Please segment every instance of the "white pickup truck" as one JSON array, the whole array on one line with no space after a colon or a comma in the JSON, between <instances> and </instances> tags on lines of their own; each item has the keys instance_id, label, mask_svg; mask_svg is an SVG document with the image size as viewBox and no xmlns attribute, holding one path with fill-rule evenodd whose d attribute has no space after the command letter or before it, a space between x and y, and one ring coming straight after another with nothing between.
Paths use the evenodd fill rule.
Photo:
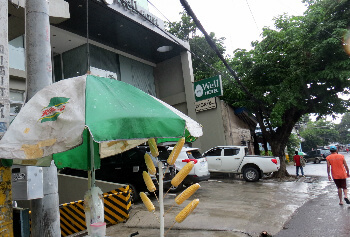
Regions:
<instances>
[{"instance_id":1,"label":"white pickup truck","mask_svg":"<svg viewBox=\"0 0 350 237\"><path fill-rule=\"evenodd\" d=\"M248 150L246 146L217 146L203 153L203 155L207 160L210 172L217 172L228 173L243 174L243 177L246 181L253 182L257 181L264 175L262 174L271 173L279 170L280 166L280 161L278 157L269 156L247 155Z\"/></svg>"}]
</instances>

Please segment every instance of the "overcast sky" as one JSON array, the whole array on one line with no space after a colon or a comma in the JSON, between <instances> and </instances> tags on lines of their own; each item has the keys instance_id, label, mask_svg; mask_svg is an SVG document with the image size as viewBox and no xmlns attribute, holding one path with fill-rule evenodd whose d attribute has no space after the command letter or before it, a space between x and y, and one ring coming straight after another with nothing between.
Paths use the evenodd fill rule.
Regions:
<instances>
[{"instance_id":1,"label":"overcast sky","mask_svg":"<svg viewBox=\"0 0 350 237\"><path fill-rule=\"evenodd\" d=\"M226 37L225 44L227 49L226 53L232 55L232 51L238 48L250 49L250 45L251 41L258 40L264 26L269 26L273 27L273 18L286 13L289 15L302 15L306 8L301 0L218 0L214 1L206 0L187 0L192 9L208 33L213 32L219 37ZM152 3L168 19L173 22L180 21L179 12L184 11L179 0L149 0L149 8L150 12L154 14L163 20L168 21L152 6Z\"/></svg>"}]
</instances>

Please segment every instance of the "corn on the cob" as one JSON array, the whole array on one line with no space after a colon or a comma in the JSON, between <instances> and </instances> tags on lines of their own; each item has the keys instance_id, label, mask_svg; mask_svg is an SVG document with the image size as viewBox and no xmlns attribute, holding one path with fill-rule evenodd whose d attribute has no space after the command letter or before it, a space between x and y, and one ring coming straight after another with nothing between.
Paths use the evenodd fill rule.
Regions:
<instances>
[{"instance_id":1,"label":"corn on the cob","mask_svg":"<svg viewBox=\"0 0 350 237\"><path fill-rule=\"evenodd\" d=\"M148 138L148 143L151 153L153 157L158 157L159 154L156 142L154 138L150 138L149 140Z\"/></svg>"},{"instance_id":2,"label":"corn on the cob","mask_svg":"<svg viewBox=\"0 0 350 237\"><path fill-rule=\"evenodd\" d=\"M194 193L199 189L200 185L197 183L195 184L194 184L189 187L180 194L175 198L175 202L179 205L180 205L186 200Z\"/></svg>"},{"instance_id":3,"label":"corn on the cob","mask_svg":"<svg viewBox=\"0 0 350 237\"><path fill-rule=\"evenodd\" d=\"M143 171L143 178L148 190L151 192L153 192L157 189L156 188L149 174L145 171Z\"/></svg>"},{"instance_id":4,"label":"corn on the cob","mask_svg":"<svg viewBox=\"0 0 350 237\"><path fill-rule=\"evenodd\" d=\"M175 218L175 221L179 223L180 223L186 219L188 215L192 213L192 211L196 208L199 203L199 199L195 199L186 206Z\"/></svg>"},{"instance_id":5,"label":"corn on the cob","mask_svg":"<svg viewBox=\"0 0 350 237\"><path fill-rule=\"evenodd\" d=\"M155 175L156 173L156 169L152 160L149 154L145 153L144 157L146 165L148 169L148 171L151 175Z\"/></svg>"},{"instance_id":6,"label":"corn on the cob","mask_svg":"<svg viewBox=\"0 0 350 237\"><path fill-rule=\"evenodd\" d=\"M167 160L167 162L169 165L173 165L175 162L185 142L185 138L181 138L177 143L173 149Z\"/></svg>"},{"instance_id":7,"label":"corn on the cob","mask_svg":"<svg viewBox=\"0 0 350 237\"><path fill-rule=\"evenodd\" d=\"M140 192L140 196L144 204L150 213L151 212L155 210L155 208L153 204L146 194L144 192Z\"/></svg>"},{"instance_id":8,"label":"corn on the cob","mask_svg":"<svg viewBox=\"0 0 350 237\"><path fill-rule=\"evenodd\" d=\"M172 180L171 183L174 187L177 187L185 178L190 172L192 169L194 165L194 162L192 161L190 161L180 170Z\"/></svg>"}]
</instances>

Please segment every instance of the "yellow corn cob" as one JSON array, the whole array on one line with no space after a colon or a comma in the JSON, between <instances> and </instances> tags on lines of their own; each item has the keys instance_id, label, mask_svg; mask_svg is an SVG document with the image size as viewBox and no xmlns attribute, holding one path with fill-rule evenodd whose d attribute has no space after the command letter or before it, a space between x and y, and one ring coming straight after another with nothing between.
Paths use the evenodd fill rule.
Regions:
<instances>
[{"instance_id":1,"label":"yellow corn cob","mask_svg":"<svg viewBox=\"0 0 350 237\"><path fill-rule=\"evenodd\" d=\"M144 204L150 213L151 212L155 210L155 208L152 202L144 192L140 192L140 196Z\"/></svg>"},{"instance_id":2,"label":"yellow corn cob","mask_svg":"<svg viewBox=\"0 0 350 237\"><path fill-rule=\"evenodd\" d=\"M176 187L181 183L190 172L192 169L194 165L194 163L193 161L189 161L176 175L173 179L172 178L171 184Z\"/></svg>"},{"instance_id":3,"label":"yellow corn cob","mask_svg":"<svg viewBox=\"0 0 350 237\"><path fill-rule=\"evenodd\" d=\"M157 189L156 188L149 174L145 171L143 171L143 178L148 190L151 192L153 192Z\"/></svg>"},{"instance_id":4,"label":"yellow corn cob","mask_svg":"<svg viewBox=\"0 0 350 237\"><path fill-rule=\"evenodd\" d=\"M158 157L159 154L156 142L154 138L150 138L149 140L148 138L148 143L151 153L153 157Z\"/></svg>"},{"instance_id":5,"label":"yellow corn cob","mask_svg":"<svg viewBox=\"0 0 350 237\"><path fill-rule=\"evenodd\" d=\"M167 160L167 162L169 165L173 165L175 162L185 142L185 138L181 138L177 143L173 149Z\"/></svg>"},{"instance_id":6,"label":"yellow corn cob","mask_svg":"<svg viewBox=\"0 0 350 237\"><path fill-rule=\"evenodd\" d=\"M199 203L199 199L195 199L186 206L175 218L175 221L179 223L180 223L186 219L188 215L192 213L192 211L196 208Z\"/></svg>"},{"instance_id":7,"label":"yellow corn cob","mask_svg":"<svg viewBox=\"0 0 350 237\"><path fill-rule=\"evenodd\" d=\"M200 185L197 183L195 184L194 184L189 187L180 194L175 198L175 202L179 205L180 205L186 200L194 193L199 189Z\"/></svg>"},{"instance_id":8,"label":"yellow corn cob","mask_svg":"<svg viewBox=\"0 0 350 237\"><path fill-rule=\"evenodd\" d=\"M144 157L146 165L148 169L148 171L151 175L155 175L156 173L156 169L152 160L149 154L145 153Z\"/></svg>"}]
</instances>

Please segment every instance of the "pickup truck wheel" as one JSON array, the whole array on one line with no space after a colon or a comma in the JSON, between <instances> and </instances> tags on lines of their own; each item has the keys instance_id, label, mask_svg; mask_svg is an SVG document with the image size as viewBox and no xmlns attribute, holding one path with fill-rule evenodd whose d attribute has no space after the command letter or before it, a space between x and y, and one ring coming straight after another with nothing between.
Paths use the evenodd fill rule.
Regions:
<instances>
[{"instance_id":1,"label":"pickup truck wheel","mask_svg":"<svg viewBox=\"0 0 350 237\"><path fill-rule=\"evenodd\" d=\"M255 182L259 180L259 172L257 171L258 170L252 167L250 167L245 169L244 168L243 174L243 178L248 182Z\"/></svg>"},{"instance_id":2,"label":"pickup truck wheel","mask_svg":"<svg viewBox=\"0 0 350 237\"><path fill-rule=\"evenodd\" d=\"M134 185L133 185L129 183L130 184L126 184L129 185L130 195L131 203L133 203L137 202L140 198L140 197L137 190Z\"/></svg>"},{"instance_id":3,"label":"pickup truck wheel","mask_svg":"<svg viewBox=\"0 0 350 237\"><path fill-rule=\"evenodd\" d=\"M317 164L321 163L320 162L320 159L319 158L315 158L315 159L314 163Z\"/></svg>"}]
</instances>

